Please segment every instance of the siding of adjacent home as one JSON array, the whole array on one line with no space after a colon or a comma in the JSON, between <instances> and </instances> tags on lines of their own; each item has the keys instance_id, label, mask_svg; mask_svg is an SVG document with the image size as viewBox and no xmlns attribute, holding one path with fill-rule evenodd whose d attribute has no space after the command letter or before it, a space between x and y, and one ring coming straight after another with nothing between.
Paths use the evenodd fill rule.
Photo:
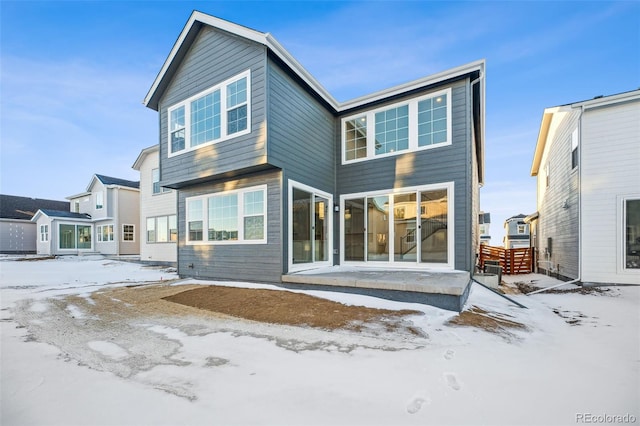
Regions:
<instances>
[{"instance_id":1,"label":"siding of adjacent home","mask_svg":"<svg viewBox=\"0 0 640 426\"><path fill-rule=\"evenodd\" d=\"M177 182L198 182L215 175L266 164L265 79L266 48L258 44L213 28L205 25L201 30L160 101L160 156L162 164L161 182L166 185ZM251 133L170 157L167 156L168 150L167 108L242 72L251 69L251 124Z\"/></svg>"},{"instance_id":2,"label":"siding of adjacent home","mask_svg":"<svg viewBox=\"0 0 640 426\"><path fill-rule=\"evenodd\" d=\"M114 192L114 197L117 198L117 214L118 222L116 222L117 230L114 229L119 242L119 255L131 255L140 253L140 241L139 237L140 223L140 205L139 190L130 190L123 188L114 188L109 190ZM135 229L134 236L134 241L123 241L123 224L134 225Z\"/></svg>"},{"instance_id":3,"label":"siding of adjacent home","mask_svg":"<svg viewBox=\"0 0 640 426\"><path fill-rule=\"evenodd\" d=\"M337 169L338 194L345 194L449 182L454 181L454 212L449 212L455 215L455 254L454 267L459 270L471 270L475 261L473 251L475 246L472 242L472 219L477 218L477 209L472 206L471 198L473 185L477 185L477 181L473 182L471 131L471 107L469 85L469 79L451 83L452 91L452 145L343 165L339 154L336 159ZM336 152L341 153L341 136L339 131L336 137ZM438 86L433 91L442 90L448 86ZM396 99L388 103L394 103L400 101Z\"/></svg>"},{"instance_id":4,"label":"siding of adjacent home","mask_svg":"<svg viewBox=\"0 0 640 426\"><path fill-rule=\"evenodd\" d=\"M557 273L567 278L574 279L578 277L578 168L571 170L571 134L579 125L579 112L568 110L564 112L559 112L554 114L549 133L551 139L547 141L540 165L537 182L537 202L540 218L537 239L537 258L539 268ZM546 187L546 164L549 164L549 188ZM547 252L548 238L551 238L551 255Z\"/></svg>"},{"instance_id":5,"label":"siding of adjacent home","mask_svg":"<svg viewBox=\"0 0 640 426\"><path fill-rule=\"evenodd\" d=\"M271 170L233 180L195 185L178 192L178 229L179 239L178 272L180 276L236 280L281 282L282 269L281 194L282 179L280 170ZM200 244L186 245L185 199L189 197L220 192L226 189L238 189L267 184L267 244L230 244L210 245Z\"/></svg>"},{"instance_id":6,"label":"siding of adjacent home","mask_svg":"<svg viewBox=\"0 0 640 426\"><path fill-rule=\"evenodd\" d=\"M14 219L8 219L0 218L0 253L36 253L36 225L28 220Z\"/></svg>"},{"instance_id":7,"label":"siding of adjacent home","mask_svg":"<svg viewBox=\"0 0 640 426\"><path fill-rule=\"evenodd\" d=\"M177 259L177 245L175 242L158 243L146 243L146 228L147 218L162 216L176 215L177 205L177 194L175 190L153 194L153 187L152 170L159 168L159 162L158 149L146 155L140 167L140 231L137 233L140 239L140 257L142 261L148 261L152 262L156 261L176 263Z\"/></svg>"},{"instance_id":8,"label":"siding of adjacent home","mask_svg":"<svg viewBox=\"0 0 640 426\"><path fill-rule=\"evenodd\" d=\"M582 281L587 282L621 283L636 284L640 283L640 270L623 269L625 227L622 208L623 197L633 197L640 200L640 123L640 99L633 102L614 105L585 111L583 118L582 156L581 161L582 173Z\"/></svg>"}]
</instances>

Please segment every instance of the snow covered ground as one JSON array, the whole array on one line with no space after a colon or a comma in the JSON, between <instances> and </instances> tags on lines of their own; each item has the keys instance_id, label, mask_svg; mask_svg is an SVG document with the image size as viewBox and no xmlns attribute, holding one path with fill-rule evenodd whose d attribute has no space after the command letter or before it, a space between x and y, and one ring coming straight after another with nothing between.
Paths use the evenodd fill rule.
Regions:
<instances>
[{"instance_id":1,"label":"snow covered ground","mask_svg":"<svg viewBox=\"0 0 640 426\"><path fill-rule=\"evenodd\" d=\"M58 259L22 262L0 257L1 394L0 425L234 425L239 424L310 425L543 424L616 423L640 424L640 287L617 287L589 294L561 293L511 296L529 309L521 308L475 284L467 305L525 325L527 329L512 329L498 335L478 328L447 325L458 314L428 306L388 301L365 296L305 290L306 293L345 303L391 309L415 309L425 314L409 318L426 333L422 338L393 334L379 336L253 323L243 320L163 317L113 318L113 328L101 334L91 333L92 319L79 303L69 303L69 295L89 304L92 292L139 283L165 281L174 286L197 281L171 281L177 278L171 271L95 257L71 257ZM541 286L555 285L553 278L531 275L520 278ZM239 283L217 283L254 288L278 288L270 285Z\"/></svg>"}]
</instances>

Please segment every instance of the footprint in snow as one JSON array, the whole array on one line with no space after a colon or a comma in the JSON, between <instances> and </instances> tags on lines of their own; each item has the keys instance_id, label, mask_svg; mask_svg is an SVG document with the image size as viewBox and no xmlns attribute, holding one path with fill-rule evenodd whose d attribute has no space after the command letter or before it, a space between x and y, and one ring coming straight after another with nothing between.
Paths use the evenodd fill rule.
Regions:
<instances>
[{"instance_id":1,"label":"footprint in snow","mask_svg":"<svg viewBox=\"0 0 640 426\"><path fill-rule=\"evenodd\" d=\"M444 374L445 380L446 382L449 387L456 391L461 389L461 387L457 379L455 374L451 373L446 373Z\"/></svg>"},{"instance_id":2,"label":"footprint in snow","mask_svg":"<svg viewBox=\"0 0 640 426\"><path fill-rule=\"evenodd\" d=\"M424 404L430 404L431 402L430 398L426 397L416 397L408 404L406 409L409 414L413 414L417 413L421 409Z\"/></svg>"},{"instance_id":3,"label":"footprint in snow","mask_svg":"<svg viewBox=\"0 0 640 426\"><path fill-rule=\"evenodd\" d=\"M450 360L454 358L455 352L454 350L450 349L449 349L444 353L443 357L448 360Z\"/></svg>"}]
</instances>

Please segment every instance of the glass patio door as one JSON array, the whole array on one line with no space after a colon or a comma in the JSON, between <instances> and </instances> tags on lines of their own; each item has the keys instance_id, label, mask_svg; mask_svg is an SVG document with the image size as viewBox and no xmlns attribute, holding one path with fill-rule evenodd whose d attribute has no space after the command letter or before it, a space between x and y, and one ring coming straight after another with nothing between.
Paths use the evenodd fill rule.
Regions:
<instances>
[{"instance_id":1,"label":"glass patio door","mask_svg":"<svg viewBox=\"0 0 640 426\"><path fill-rule=\"evenodd\" d=\"M291 211L292 219L292 264L300 264L329 261L329 218L330 212L329 208L330 202L327 198L293 186Z\"/></svg>"},{"instance_id":2,"label":"glass patio door","mask_svg":"<svg viewBox=\"0 0 640 426\"><path fill-rule=\"evenodd\" d=\"M419 189L408 192L374 194L357 198L344 199L343 227L342 234L344 261L350 262L385 263L393 263L397 265L442 264L452 264L451 253L452 246L449 223L449 189Z\"/></svg>"}]
</instances>

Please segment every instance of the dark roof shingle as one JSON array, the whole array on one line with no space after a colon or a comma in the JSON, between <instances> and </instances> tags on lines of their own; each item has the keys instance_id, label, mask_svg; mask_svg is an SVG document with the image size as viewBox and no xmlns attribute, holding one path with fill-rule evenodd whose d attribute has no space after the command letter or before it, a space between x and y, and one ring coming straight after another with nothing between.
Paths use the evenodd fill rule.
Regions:
<instances>
[{"instance_id":1,"label":"dark roof shingle","mask_svg":"<svg viewBox=\"0 0 640 426\"><path fill-rule=\"evenodd\" d=\"M0 217L7 219L17 219L30 220L39 209L44 209L66 211L70 211L70 203L67 201L62 201L16 196L0 194Z\"/></svg>"},{"instance_id":2,"label":"dark roof shingle","mask_svg":"<svg viewBox=\"0 0 640 426\"><path fill-rule=\"evenodd\" d=\"M139 188L139 181L133 181L117 178L96 174L95 176L105 185L116 185L134 188Z\"/></svg>"}]
</instances>

